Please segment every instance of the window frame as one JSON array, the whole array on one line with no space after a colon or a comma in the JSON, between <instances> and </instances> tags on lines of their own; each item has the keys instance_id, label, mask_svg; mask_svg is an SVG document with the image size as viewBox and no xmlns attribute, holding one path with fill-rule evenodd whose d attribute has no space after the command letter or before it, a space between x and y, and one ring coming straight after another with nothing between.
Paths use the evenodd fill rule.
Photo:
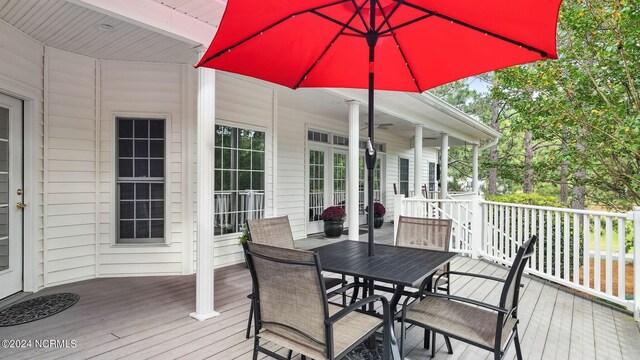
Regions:
<instances>
[{"instance_id":1,"label":"window frame","mask_svg":"<svg viewBox=\"0 0 640 360\"><path fill-rule=\"evenodd\" d=\"M410 162L409 158L404 158L400 156L399 155L398 166L398 177L399 193L405 195L405 197L409 197L410 193ZM406 160L407 170L407 177L406 181L402 180L402 162ZM406 191L404 194L402 191L402 182L406 182L407 185Z\"/></svg>"},{"instance_id":2,"label":"window frame","mask_svg":"<svg viewBox=\"0 0 640 360\"><path fill-rule=\"evenodd\" d=\"M214 126L214 133L217 126L231 127L240 130L246 130L264 133L263 171L263 194L264 198L263 203L263 217L266 217L268 213L267 198L267 183L269 179L273 174L269 174L267 169L268 163L268 157L270 150L270 140L271 134L267 128L254 125L229 121L216 118ZM218 191L215 187L215 183L218 179L215 179L217 169L215 165L216 150L215 139L214 140L214 149L212 169L214 174L213 191L212 195ZM243 232L242 231L220 234L214 235L221 238L230 237L236 237ZM215 209L215 202L214 205L214 210L212 214L214 217L218 214ZM240 210L236 210L236 214L242 213ZM241 150L240 148L236 148L236 151ZM236 184L238 183L238 179L236 177ZM239 192L242 190L231 190ZM238 172L237 168L235 171Z\"/></svg>"},{"instance_id":3,"label":"window frame","mask_svg":"<svg viewBox=\"0 0 640 360\"><path fill-rule=\"evenodd\" d=\"M171 197L171 173L170 169L171 159L171 129L172 125L171 114L165 113L126 113L116 112L111 114L112 123L111 130L113 135L111 139L112 148L110 160L112 164L111 169L111 181L112 183L110 196L112 212L111 233L111 247L166 247L171 245L171 205L170 201ZM128 242L120 242L120 216L119 183L118 179L119 171L119 141L118 124L120 119L160 120L164 120L164 196L163 200L164 204L164 232L162 241ZM98 207L100 202L98 198L97 205Z\"/></svg>"}]
</instances>

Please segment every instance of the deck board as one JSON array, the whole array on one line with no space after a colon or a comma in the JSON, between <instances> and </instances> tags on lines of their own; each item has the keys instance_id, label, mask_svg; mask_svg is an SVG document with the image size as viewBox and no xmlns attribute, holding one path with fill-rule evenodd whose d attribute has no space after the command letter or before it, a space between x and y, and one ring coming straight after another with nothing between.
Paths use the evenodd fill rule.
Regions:
<instances>
[{"instance_id":1,"label":"deck board","mask_svg":"<svg viewBox=\"0 0 640 360\"><path fill-rule=\"evenodd\" d=\"M250 273L241 265L215 270L216 309L222 316L200 323L187 316L195 307L195 276L177 276L95 279L46 289L36 295L66 291L78 293L81 297L80 302L64 312L33 323L0 329L0 339L75 339L79 343L75 349L1 349L0 359L225 359L251 359L253 339L245 339L245 329L249 308L249 301L246 297L251 287ZM584 297L545 281L525 276L520 294L519 316L524 359L639 359L640 329L631 316L607 305ZM498 302L501 287L493 281L454 275L451 280L452 293L490 302ZM452 340L454 355L447 354L442 336L437 336L435 360L492 359L489 352ZM459 257L454 259L451 266L452 270L505 277L508 269L487 261ZM407 359L430 359L430 350L424 349L422 344L423 334L422 329L410 328L406 338ZM323 240L309 239L299 243L308 248L320 245ZM287 351L274 344L264 345L283 354ZM513 345L507 352L505 359L515 359ZM397 324L396 335L401 334Z\"/></svg>"}]
</instances>

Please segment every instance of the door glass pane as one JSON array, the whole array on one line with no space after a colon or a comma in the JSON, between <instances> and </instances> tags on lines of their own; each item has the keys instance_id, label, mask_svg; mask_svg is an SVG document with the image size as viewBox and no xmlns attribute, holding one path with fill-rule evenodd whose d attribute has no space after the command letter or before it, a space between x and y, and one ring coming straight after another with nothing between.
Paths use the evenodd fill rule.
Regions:
<instances>
[{"instance_id":1,"label":"door glass pane","mask_svg":"<svg viewBox=\"0 0 640 360\"><path fill-rule=\"evenodd\" d=\"M9 123L9 110L4 108L0 108L0 272L9 268L9 203L9 177L8 173L9 165L8 143Z\"/></svg>"},{"instance_id":2,"label":"door glass pane","mask_svg":"<svg viewBox=\"0 0 640 360\"><path fill-rule=\"evenodd\" d=\"M324 151L310 150L309 173L309 221L321 221L320 216L324 208Z\"/></svg>"},{"instance_id":3,"label":"door glass pane","mask_svg":"<svg viewBox=\"0 0 640 360\"><path fill-rule=\"evenodd\" d=\"M347 181L346 177L347 169L347 154L336 153L334 154L333 169L334 174L333 181L334 188L333 191L333 205L346 205L346 193Z\"/></svg>"},{"instance_id":4,"label":"door glass pane","mask_svg":"<svg viewBox=\"0 0 640 360\"><path fill-rule=\"evenodd\" d=\"M408 197L409 195L409 160L407 159L400 158L399 173L400 193Z\"/></svg>"},{"instance_id":5,"label":"door glass pane","mask_svg":"<svg viewBox=\"0 0 640 360\"><path fill-rule=\"evenodd\" d=\"M374 169L374 201L381 202L381 160L377 157L376 162Z\"/></svg>"},{"instance_id":6,"label":"door glass pane","mask_svg":"<svg viewBox=\"0 0 640 360\"><path fill-rule=\"evenodd\" d=\"M359 210L359 214L364 214L364 210L365 206L364 204L365 200L365 160L364 156L360 156L359 159Z\"/></svg>"}]
</instances>

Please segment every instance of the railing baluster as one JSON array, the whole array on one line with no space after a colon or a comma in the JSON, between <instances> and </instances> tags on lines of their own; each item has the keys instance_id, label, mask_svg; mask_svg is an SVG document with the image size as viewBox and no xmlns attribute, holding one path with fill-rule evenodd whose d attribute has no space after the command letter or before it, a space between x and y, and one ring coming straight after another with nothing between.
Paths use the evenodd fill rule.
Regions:
<instances>
[{"instance_id":1,"label":"railing baluster","mask_svg":"<svg viewBox=\"0 0 640 360\"><path fill-rule=\"evenodd\" d=\"M573 270L572 279L574 284L579 285L579 265L581 260L579 255L580 245L580 223L578 214L573 213Z\"/></svg>"},{"instance_id":2,"label":"railing baluster","mask_svg":"<svg viewBox=\"0 0 640 360\"><path fill-rule=\"evenodd\" d=\"M570 238L571 240L569 228L570 224L569 218L569 214L565 212L563 215L563 219L564 235L562 240L563 242L563 270L564 280L570 281L569 272L570 274L569 248Z\"/></svg>"},{"instance_id":3,"label":"railing baluster","mask_svg":"<svg viewBox=\"0 0 640 360\"><path fill-rule=\"evenodd\" d=\"M612 246L613 242L612 227L612 218L608 216L605 219L606 229L605 234L606 244L605 242L606 254L606 267L605 271L606 279L605 288L607 294L611 295L613 294L612 283L613 282L612 277Z\"/></svg>"},{"instance_id":4,"label":"railing baluster","mask_svg":"<svg viewBox=\"0 0 640 360\"><path fill-rule=\"evenodd\" d=\"M503 252L505 257L505 260L511 258L511 252L510 254L511 248L511 206L505 206L505 220L504 233L505 243L503 248Z\"/></svg>"},{"instance_id":5,"label":"railing baluster","mask_svg":"<svg viewBox=\"0 0 640 360\"><path fill-rule=\"evenodd\" d=\"M626 264L626 248L625 227L625 223L626 219L619 217L618 220L618 286L618 292L617 294L619 299L624 301L626 298L626 280L625 276Z\"/></svg>"},{"instance_id":6,"label":"railing baluster","mask_svg":"<svg viewBox=\"0 0 640 360\"><path fill-rule=\"evenodd\" d=\"M555 237L553 242L555 250L554 248L555 253L554 260L555 260L554 267L554 275L560 278L562 277L561 272L561 261L562 261L560 244L561 242L561 230L562 228L560 218L560 213L555 210Z\"/></svg>"},{"instance_id":7,"label":"railing baluster","mask_svg":"<svg viewBox=\"0 0 640 360\"><path fill-rule=\"evenodd\" d=\"M590 261L591 257L590 250L590 217L584 213L583 218L583 286L589 289L591 288L590 279Z\"/></svg>"},{"instance_id":8,"label":"railing baluster","mask_svg":"<svg viewBox=\"0 0 640 360\"><path fill-rule=\"evenodd\" d=\"M499 229L501 233L500 236L500 241L499 248L498 248L501 259L504 259L506 255L505 246L505 206L501 204L500 209L500 227Z\"/></svg>"},{"instance_id":9,"label":"railing baluster","mask_svg":"<svg viewBox=\"0 0 640 360\"><path fill-rule=\"evenodd\" d=\"M515 207L510 207L510 213L511 217L510 230L509 240L510 244L510 254L509 258L511 259L515 257L516 247L516 217Z\"/></svg>"},{"instance_id":10,"label":"railing baluster","mask_svg":"<svg viewBox=\"0 0 640 360\"><path fill-rule=\"evenodd\" d=\"M529 233L530 235L530 231L529 227L530 225L529 218L529 209L525 208L524 210L523 208L524 224L524 241L528 240L530 238ZM535 269L536 250L535 247L534 247L531 259L529 262L529 267Z\"/></svg>"},{"instance_id":11,"label":"railing baluster","mask_svg":"<svg viewBox=\"0 0 640 360\"><path fill-rule=\"evenodd\" d=\"M493 255L494 257L498 257L498 250L497 252L499 245L498 232L498 228L499 220L498 222L499 214L499 206L497 205L493 205L494 209L493 220L492 219L493 225Z\"/></svg>"},{"instance_id":12,"label":"railing baluster","mask_svg":"<svg viewBox=\"0 0 640 360\"><path fill-rule=\"evenodd\" d=\"M545 245L546 237L544 231L545 228L544 223L544 214L545 214L544 210L537 210L537 215L539 223L538 233L539 237L538 245L539 247L539 272L545 272L545 267L544 258L545 250L546 246Z\"/></svg>"},{"instance_id":13,"label":"railing baluster","mask_svg":"<svg viewBox=\"0 0 640 360\"><path fill-rule=\"evenodd\" d=\"M546 236L547 240L546 248L547 252L546 267L545 265L546 272L551 276L553 272L553 267L552 246L553 242L552 225L553 224L552 219L552 211L546 211L546 217L547 232Z\"/></svg>"},{"instance_id":14,"label":"railing baluster","mask_svg":"<svg viewBox=\"0 0 640 360\"><path fill-rule=\"evenodd\" d=\"M601 229L600 216L596 215L594 218L594 243L595 247L594 258L594 266L593 264L594 272L593 276L594 284L594 289L597 291L601 291L601 285L600 287L601 279L601 274L600 270L601 260L600 251L601 233Z\"/></svg>"}]
</instances>

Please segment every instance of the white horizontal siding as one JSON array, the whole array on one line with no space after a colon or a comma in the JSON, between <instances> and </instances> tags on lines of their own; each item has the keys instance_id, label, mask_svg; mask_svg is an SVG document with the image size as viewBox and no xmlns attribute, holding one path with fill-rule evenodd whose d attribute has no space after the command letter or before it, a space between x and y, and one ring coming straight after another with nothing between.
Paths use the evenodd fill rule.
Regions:
<instances>
[{"instance_id":1,"label":"white horizontal siding","mask_svg":"<svg viewBox=\"0 0 640 360\"><path fill-rule=\"evenodd\" d=\"M30 169L35 175L35 189L29 189L37 194L34 198L35 202L29 205L36 215L31 219L24 219L24 226L33 229L32 235L35 246L35 252L36 289L41 289L45 285L44 272L44 240L45 232L43 228L44 223L43 219L44 207L43 203L44 185L44 99L43 95L44 85L44 46L0 19L0 92L4 92L3 84L20 89L35 96L37 110L34 119L29 119L35 126L37 135L33 140L33 163L36 168Z\"/></svg>"},{"instance_id":2,"label":"white horizontal siding","mask_svg":"<svg viewBox=\"0 0 640 360\"><path fill-rule=\"evenodd\" d=\"M272 127L274 112L273 105L274 91L269 88L247 81L233 75L217 72L216 77L216 124L222 124L242 128L251 128L265 132L265 217L273 216L273 154ZM216 268L221 267L244 261L242 249L238 244L239 233L215 237L214 252L214 263ZM197 235L194 230L194 260L197 252ZM196 206L197 196L194 196L194 209ZM194 212L194 225L196 216Z\"/></svg>"},{"instance_id":3,"label":"white horizontal siding","mask_svg":"<svg viewBox=\"0 0 640 360\"><path fill-rule=\"evenodd\" d=\"M128 276L182 274L182 204L183 200L182 185L182 135L183 107L188 105L183 104L183 65L160 64L112 61L101 61L101 116L99 209L100 213L99 240L99 276ZM115 166L115 116L122 115L144 117L145 114L166 116L169 131L166 135L167 147L165 172L166 206L165 232L167 245L114 247L116 235Z\"/></svg>"},{"instance_id":4,"label":"white horizontal siding","mask_svg":"<svg viewBox=\"0 0 640 360\"><path fill-rule=\"evenodd\" d=\"M46 171L47 187L47 214L46 221L47 225L46 262L48 286L76 281L95 276L96 256L96 215L95 211L96 171L95 157L96 153L96 60L52 48L47 48L48 91L47 96L48 114L47 123L48 158ZM61 205L71 205L52 214L48 211L49 207L55 207ZM89 212L79 213L73 209L75 206L94 210ZM65 156L58 154L52 158L51 152L61 151Z\"/></svg>"}]
</instances>

